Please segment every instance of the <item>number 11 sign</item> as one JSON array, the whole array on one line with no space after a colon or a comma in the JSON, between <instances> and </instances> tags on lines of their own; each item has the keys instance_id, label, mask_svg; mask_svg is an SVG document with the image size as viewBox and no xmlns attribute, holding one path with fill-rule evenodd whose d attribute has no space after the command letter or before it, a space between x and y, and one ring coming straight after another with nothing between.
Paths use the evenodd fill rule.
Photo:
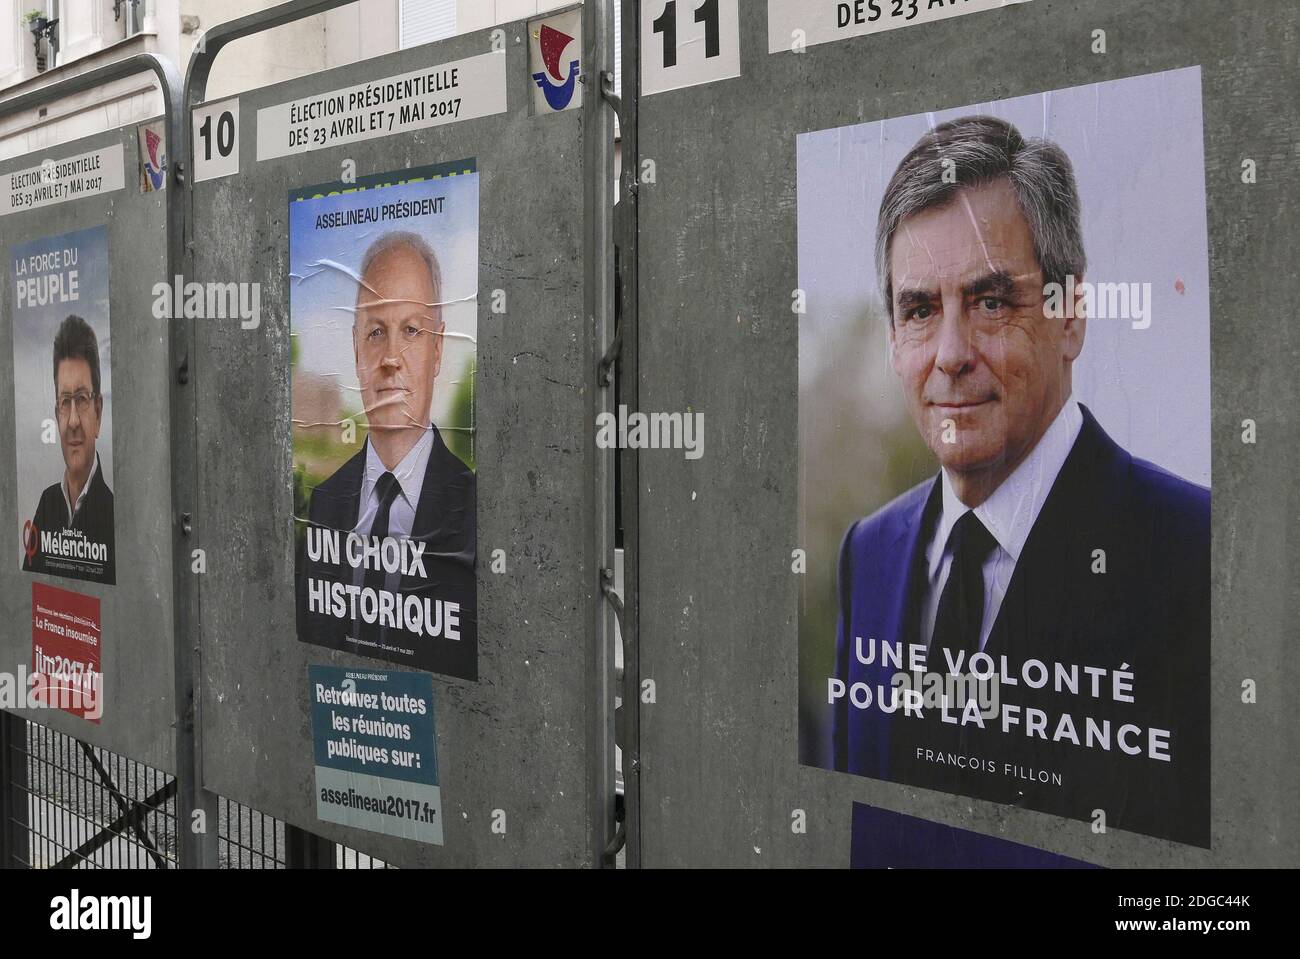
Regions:
<instances>
[{"instance_id":1,"label":"number 11 sign","mask_svg":"<svg viewBox=\"0 0 1300 959\"><path fill-rule=\"evenodd\" d=\"M738 0L645 0L641 5L642 95L649 95L740 76L740 54Z\"/></svg>"}]
</instances>

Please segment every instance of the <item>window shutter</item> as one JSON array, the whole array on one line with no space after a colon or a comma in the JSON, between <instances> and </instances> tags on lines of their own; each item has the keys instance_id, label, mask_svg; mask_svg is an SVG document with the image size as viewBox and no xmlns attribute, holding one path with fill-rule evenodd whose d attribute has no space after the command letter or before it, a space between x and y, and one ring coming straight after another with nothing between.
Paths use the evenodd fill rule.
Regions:
<instances>
[{"instance_id":1,"label":"window shutter","mask_svg":"<svg viewBox=\"0 0 1300 959\"><path fill-rule=\"evenodd\" d=\"M456 0L401 0L400 17L400 47L404 49L447 38L455 35L457 31Z\"/></svg>"}]
</instances>

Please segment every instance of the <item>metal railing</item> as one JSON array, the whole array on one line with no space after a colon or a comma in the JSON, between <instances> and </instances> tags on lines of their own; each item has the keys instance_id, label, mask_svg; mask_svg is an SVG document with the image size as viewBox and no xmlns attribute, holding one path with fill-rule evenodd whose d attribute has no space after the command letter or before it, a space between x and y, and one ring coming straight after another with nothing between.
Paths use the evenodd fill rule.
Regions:
<instances>
[{"instance_id":1,"label":"metal railing","mask_svg":"<svg viewBox=\"0 0 1300 959\"><path fill-rule=\"evenodd\" d=\"M15 799L6 824L9 835L19 838L10 854L12 865L23 868L175 868L177 832L174 777L145 764L84 743L47 727L19 720L26 727L24 735L7 737L8 769L21 771L8 785Z\"/></svg>"}]
</instances>

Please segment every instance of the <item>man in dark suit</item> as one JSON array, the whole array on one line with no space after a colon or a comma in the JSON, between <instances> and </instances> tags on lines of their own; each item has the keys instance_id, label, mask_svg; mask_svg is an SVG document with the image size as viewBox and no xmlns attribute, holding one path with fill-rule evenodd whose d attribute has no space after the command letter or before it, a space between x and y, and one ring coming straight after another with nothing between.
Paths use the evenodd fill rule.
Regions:
<instances>
[{"instance_id":1,"label":"man in dark suit","mask_svg":"<svg viewBox=\"0 0 1300 959\"><path fill-rule=\"evenodd\" d=\"M53 346L53 367L55 390L55 411L65 469L62 481L44 489L32 520L23 526L24 570L115 585L115 562L113 500L96 447L102 423L103 403L99 352L95 332L83 318L71 314L60 324Z\"/></svg>"},{"instance_id":2,"label":"man in dark suit","mask_svg":"<svg viewBox=\"0 0 1300 959\"><path fill-rule=\"evenodd\" d=\"M313 491L302 553L298 561L298 632L305 641L469 679L477 678L476 629L476 499L474 474L448 449L429 415L444 346L439 262L424 240L413 233L393 232L379 238L363 257L353 329L356 366L370 431L363 449Z\"/></svg>"},{"instance_id":3,"label":"man in dark suit","mask_svg":"<svg viewBox=\"0 0 1300 959\"><path fill-rule=\"evenodd\" d=\"M1077 189L1068 157L1050 141L1024 139L1011 124L989 117L969 117L937 127L920 140L896 170L883 198L877 234L877 264L889 314L891 358L916 426L941 464L940 473L849 528L840 552L840 619L836 671L827 695L834 711L833 751L836 769L1015 805L1194 844L1209 845L1209 492L1132 456L1117 445L1072 394L1072 365L1083 349L1087 319L1082 298L1058 316L1045 306L1049 284L1081 283L1085 264ZM961 708L959 679L992 675L983 690L996 693L996 709ZM899 685L922 688L921 675L947 681L948 704L932 696L923 704Z\"/></svg>"}]
</instances>

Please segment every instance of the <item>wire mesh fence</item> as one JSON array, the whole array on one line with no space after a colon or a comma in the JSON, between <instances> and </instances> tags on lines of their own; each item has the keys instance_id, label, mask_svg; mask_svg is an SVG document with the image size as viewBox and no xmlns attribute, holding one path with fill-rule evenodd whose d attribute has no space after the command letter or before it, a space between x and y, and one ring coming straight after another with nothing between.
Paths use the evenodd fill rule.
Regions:
<instances>
[{"instance_id":1,"label":"wire mesh fence","mask_svg":"<svg viewBox=\"0 0 1300 959\"><path fill-rule=\"evenodd\" d=\"M26 775L17 781L15 826L26 805L26 856L20 844L17 863L32 868L171 868L176 865L175 779L149 766L91 746L46 727L27 722L25 756L12 756L10 768L18 768L25 759ZM17 741L8 748L24 753Z\"/></svg>"},{"instance_id":2,"label":"wire mesh fence","mask_svg":"<svg viewBox=\"0 0 1300 959\"><path fill-rule=\"evenodd\" d=\"M15 734L4 738L1 789L10 800L5 806L4 836L10 837L7 866L38 869L177 868L176 779L167 773L41 725L3 715ZM283 869L308 863L294 862L292 828L281 820L223 796L218 799L218 868L243 869ZM333 844L333 856L318 864L344 869L389 868L388 864L356 849Z\"/></svg>"}]
</instances>

